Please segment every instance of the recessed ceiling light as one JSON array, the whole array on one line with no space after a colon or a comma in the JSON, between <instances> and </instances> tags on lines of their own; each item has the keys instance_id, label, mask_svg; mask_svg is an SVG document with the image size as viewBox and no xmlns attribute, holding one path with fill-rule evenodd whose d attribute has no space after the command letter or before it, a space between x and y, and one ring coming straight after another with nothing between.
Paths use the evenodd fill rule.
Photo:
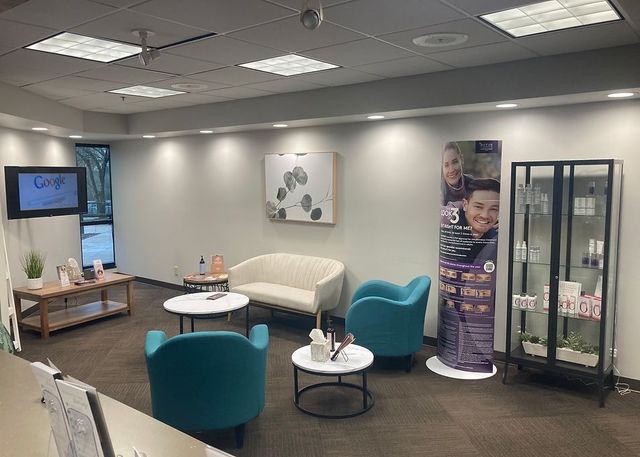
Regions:
<instances>
[{"instance_id":1,"label":"recessed ceiling light","mask_svg":"<svg viewBox=\"0 0 640 457\"><path fill-rule=\"evenodd\" d=\"M158 98L182 94L186 93L185 92L159 88L147 86L140 86L132 86L114 90L108 91L109 92L123 95L127 95L151 98Z\"/></svg>"},{"instance_id":2,"label":"recessed ceiling light","mask_svg":"<svg viewBox=\"0 0 640 457\"><path fill-rule=\"evenodd\" d=\"M631 97L635 95L635 93L631 92L618 92L616 93L607 94L609 98L624 98Z\"/></svg>"},{"instance_id":3,"label":"recessed ceiling light","mask_svg":"<svg viewBox=\"0 0 640 457\"><path fill-rule=\"evenodd\" d=\"M141 52L141 47L124 43L94 38L86 36L65 32L59 34L26 47L28 49L69 56L89 60L103 62L110 62L137 54Z\"/></svg>"},{"instance_id":4,"label":"recessed ceiling light","mask_svg":"<svg viewBox=\"0 0 640 457\"><path fill-rule=\"evenodd\" d=\"M202 90L206 89L209 87L207 84L195 83L174 83L176 84L171 84L171 88L183 91L190 92L188 91Z\"/></svg>"},{"instance_id":5,"label":"recessed ceiling light","mask_svg":"<svg viewBox=\"0 0 640 457\"><path fill-rule=\"evenodd\" d=\"M280 123L276 124L273 124L273 127L278 128L284 128L288 127L288 124Z\"/></svg>"},{"instance_id":6,"label":"recessed ceiling light","mask_svg":"<svg viewBox=\"0 0 640 457\"><path fill-rule=\"evenodd\" d=\"M69 135L69 138L74 139L79 139L84 138L80 135Z\"/></svg>"},{"instance_id":7,"label":"recessed ceiling light","mask_svg":"<svg viewBox=\"0 0 640 457\"><path fill-rule=\"evenodd\" d=\"M619 20L622 18L607 0L553 0L544 1L480 16L481 19L502 30L514 37L519 37L594 24Z\"/></svg>"},{"instance_id":8,"label":"recessed ceiling light","mask_svg":"<svg viewBox=\"0 0 640 457\"><path fill-rule=\"evenodd\" d=\"M434 34L430 34L417 37L412 40L413 44L423 47L429 47L436 48L459 45L467 41L469 37L465 34L459 33L436 33Z\"/></svg>"},{"instance_id":9,"label":"recessed ceiling light","mask_svg":"<svg viewBox=\"0 0 640 457\"><path fill-rule=\"evenodd\" d=\"M366 117L368 118L366 119L374 120L378 120L383 119L386 117L383 115L371 115Z\"/></svg>"},{"instance_id":10,"label":"recessed ceiling light","mask_svg":"<svg viewBox=\"0 0 640 457\"><path fill-rule=\"evenodd\" d=\"M152 139L157 137L154 135L143 135L143 138L148 139Z\"/></svg>"},{"instance_id":11,"label":"recessed ceiling light","mask_svg":"<svg viewBox=\"0 0 640 457\"><path fill-rule=\"evenodd\" d=\"M214 132L211 130L200 130L200 133L205 134L210 134Z\"/></svg>"},{"instance_id":12,"label":"recessed ceiling light","mask_svg":"<svg viewBox=\"0 0 640 457\"><path fill-rule=\"evenodd\" d=\"M33 127L32 130L35 131L48 131L48 128L44 127Z\"/></svg>"},{"instance_id":13,"label":"recessed ceiling light","mask_svg":"<svg viewBox=\"0 0 640 457\"><path fill-rule=\"evenodd\" d=\"M514 108L518 106L518 104L512 103L504 103L502 104L498 104L497 103L496 108L505 108L503 109L510 108Z\"/></svg>"},{"instance_id":14,"label":"recessed ceiling light","mask_svg":"<svg viewBox=\"0 0 640 457\"><path fill-rule=\"evenodd\" d=\"M339 66L328 63L296 55L290 54L283 56L241 64L238 66L247 68L284 76L289 76L313 72L335 68Z\"/></svg>"}]
</instances>

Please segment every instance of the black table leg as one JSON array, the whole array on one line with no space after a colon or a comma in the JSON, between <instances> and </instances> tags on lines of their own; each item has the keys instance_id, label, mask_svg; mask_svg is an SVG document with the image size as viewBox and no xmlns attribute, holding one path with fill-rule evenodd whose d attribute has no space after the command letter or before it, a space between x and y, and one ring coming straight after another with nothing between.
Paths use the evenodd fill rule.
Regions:
<instances>
[{"instance_id":1,"label":"black table leg","mask_svg":"<svg viewBox=\"0 0 640 457\"><path fill-rule=\"evenodd\" d=\"M342 376L338 376L338 383L342 383Z\"/></svg>"},{"instance_id":2,"label":"black table leg","mask_svg":"<svg viewBox=\"0 0 640 457\"><path fill-rule=\"evenodd\" d=\"M195 319L191 318L191 331L193 334L194 330L194 320Z\"/></svg>"},{"instance_id":3,"label":"black table leg","mask_svg":"<svg viewBox=\"0 0 640 457\"><path fill-rule=\"evenodd\" d=\"M248 339L249 335L249 306L247 303L246 308L246 315L245 328L246 336Z\"/></svg>"},{"instance_id":4,"label":"black table leg","mask_svg":"<svg viewBox=\"0 0 640 457\"><path fill-rule=\"evenodd\" d=\"M366 370L363 370L362 375L363 398L363 409L367 408L368 395L367 386L367 374Z\"/></svg>"},{"instance_id":5,"label":"black table leg","mask_svg":"<svg viewBox=\"0 0 640 457\"><path fill-rule=\"evenodd\" d=\"M181 314L180 319L180 334L183 334L183 317Z\"/></svg>"},{"instance_id":6,"label":"black table leg","mask_svg":"<svg viewBox=\"0 0 640 457\"><path fill-rule=\"evenodd\" d=\"M294 403L297 405L299 401L298 379L298 372L297 367L294 366Z\"/></svg>"}]
</instances>

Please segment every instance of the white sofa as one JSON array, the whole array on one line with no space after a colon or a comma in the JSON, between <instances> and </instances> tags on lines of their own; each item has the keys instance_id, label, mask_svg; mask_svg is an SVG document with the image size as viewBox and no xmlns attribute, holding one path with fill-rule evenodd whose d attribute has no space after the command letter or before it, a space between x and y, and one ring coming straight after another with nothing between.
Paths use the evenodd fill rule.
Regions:
<instances>
[{"instance_id":1,"label":"white sofa","mask_svg":"<svg viewBox=\"0 0 640 457\"><path fill-rule=\"evenodd\" d=\"M282 253L274 253L251 258L229 269L228 274L229 290L249 297L251 304L289 312L315 316L317 328L321 327L322 313L335 308L338 304L342 288L344 273L344 265L336 260L324 258Z\"/></svg>"}]
</instances>

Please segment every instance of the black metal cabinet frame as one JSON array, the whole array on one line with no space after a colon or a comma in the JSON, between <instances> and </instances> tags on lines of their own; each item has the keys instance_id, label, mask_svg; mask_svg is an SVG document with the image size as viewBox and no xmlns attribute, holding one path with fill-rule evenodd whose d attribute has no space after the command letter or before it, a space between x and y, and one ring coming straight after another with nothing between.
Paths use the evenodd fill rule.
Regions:
<instances>
[{"instance_id":1,"label":"black metal cabinet frame","mask_svg":"<svg viewBox=\"0 0 640 457\"><path fill-rule=\"evenodd\" d=\"M605 387L613 387L613 365L615 350L615 293L617 269L619 206L622 188L622 161L610 159L586 160L513 162L511 168L509 244L509 272L508 277L506 358L503 382L507 380L509 364L538 369L588 380L597 384L599 405L604 407ZM602 273L601 311L598 340L598 359L596 367L588 367L556 359L559 332L565 339L569 332L569 320L577 316L567 316L559 314L558 291L562 275L568 281L572 276L572 269L585 268L572 262L572 237L577 230L581 230L581 218L574 214L576 171L591 166L606 167L606 195L603 195L604 212L597 217L604 218L604 255ZM530 246L529 240L532 217L543 216L550 218L550 241L549 262L544 264L549 266L549 297L547 337L547 357L538 357L527 354L513 332L517 330L526 331L529 310L518 310L513 308L511 301L518 288L526 292L530 286L527 282L532 264L528 260L519 266L513 253L516 242L516 223L521 229L523 240ZM532 172L539 171L536 167L547 167L546 171L553 169L552 182L552 197L549 203L551 212L535 214L526 203L524 211L517 212L517 184L532 184ZM544 325L544 318L538 318L539 326ZM516 269L520 274L520 281L516 281ZM589 179L587 175L580 179ZM605 183L603 175L600 180Z\"/></svg>"}]
</instances>

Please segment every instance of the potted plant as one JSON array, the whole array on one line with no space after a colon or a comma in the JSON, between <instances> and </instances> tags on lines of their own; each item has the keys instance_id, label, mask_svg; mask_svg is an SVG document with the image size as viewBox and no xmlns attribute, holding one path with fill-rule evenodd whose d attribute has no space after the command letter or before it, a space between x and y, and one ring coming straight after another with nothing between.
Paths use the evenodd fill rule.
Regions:
<instances>
[{"instance_id":1,"label":"potted plant","mask_svg":"<svg viewBox=\"0 0 640 457\"><path fill-rule=\"evenodd\" d=\"M583 336L575 332L570 332L567 338L559 339L556 355L556 359L591 367L596 366L598 361L598 347L589 344L584 340Z\"/></svg>"},{"instance_id":2,"label":"potted plant","mask_svg":"<svg viewBox=\"0 0 640 457\"><path fill-rule=\"evenodd\" d=\"M39 289L43 287L42 273L45 265L46 255L40 251L36 250L30 250L21 258L21 262L23 270L27 276L27 288L31 290L35 289Z\"/></svg>"},{"instance_id":3,"label":"potted plant","mask_svg":"<svg viewBox=\"0 0 640 457\"><path fill-rule=\"evenodd\" d=\"M526 332L520 332L520 337L524 351L528 354L533 356L537 356L546 357L547 355L546 338L541 338L537 336L531 334L525 331Z\"/></svg>"}]
</instances>

